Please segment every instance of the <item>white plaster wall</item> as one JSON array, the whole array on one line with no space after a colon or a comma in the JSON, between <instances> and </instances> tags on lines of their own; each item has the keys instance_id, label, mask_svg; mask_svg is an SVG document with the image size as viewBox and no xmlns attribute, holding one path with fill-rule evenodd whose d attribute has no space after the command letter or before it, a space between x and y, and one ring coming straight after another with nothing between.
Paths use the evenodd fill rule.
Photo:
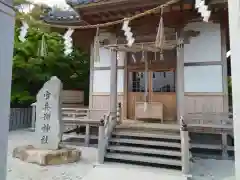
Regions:
<instances>
[{"instance_id":1,"label":"white plaster wall","mask_svg":"<svg viewBox=\"0 0 240 180\"><path fill-rule=\"evenodd\" d=\"M210 66L188 66L184 68L184 84L185 92L223 92L222 79L222 66L220 65L212 65Z\"/></svg>"},{"instance_id":2,"label":"white plaster wall","mask_svg":"<svg viewBox=\"0 0 240 180\"><path fill-rule=\"evenodd\" d=\"M110 70L94 70L93 83L93 92L100 93L110 93ZM124 88L124 71L123 69L119 69L118 72L118 83L117 81L118 92L123 92Z\"/></svg>"},{"instance_id":3,"label":"white plaster wall","mask_svg":"<svg viewBox=\"0 0 240 180\"><path fill-rule=\"evenodd\" d=\"M99 49L99 57L100 55L99 59L100 58L99 62L94 62L94 67L110 67L111 61L111 50L107 49L102 47L102 48ZM124 52L117 52L118 56L119 56L118 61L118 66L124 66L124 62L126 53Z\"/></svg>"},{"instance_id":4,"label":"white plaster wall","mask_svg":"<svg viewBox=\"0 0 240 180\"><path fill-rule=\"evenodd\" d=\"M117 64L118 62L118 66L124 66L124 64L126 53L124 52L113 52L110 50L103 47L102 46L99 50L99 62L94 62L94 67L110 67L112 58L114 57L118 59ZM93 92L100 93L110 93L110 70L93 70ZM117 84L118 88L118 92L123 92L124 86L124 70L122 69L118 69L118 80ZM115 43L115 39L116 39L115 35L110 33L105 32L101 32L99 37L100 41L102 41L106 39L108 39L110 43ZM113 56L112 53L116 53Z\"/></svg>"},{"instance_id":5,"label":"white plaster wall","mask_svg":"<svg viewBox=\"0 0 240 180\"><path fill-rule=\"evenodd\" d=\"M108 49L104 48L100 48L99 51L99 62L94 61L96 62L94 62L94 67L110 67L111 57L111 51Z\"/></svg>"},{"instance_id":6,"label":"white plaster wall","mask_svg":"<svg viewBox=\"0 0 240 180\"><path fill-rule=\"evenodd\" d=\"M184 47L184 63L191 62L202 62L221 61L221 34L220 25L211 23L197 22L199 23L194 23L188 24L185 28L185 30L193 30L200 31L200 35L196 37L190 38L190 44L186 44ZM184 66L184 80L185 92L223 92L222 79L222 65L212 65L210 66Z\"/></svg>"},{"instance_id":7,"label":"white plaster wall","mask_svg":"<svg viewBox=\"0 0 240 180\"><path fill-rule=\"evenodd\" d=\"M190 40L190 44L185 44L184 49L184 62L202 62L217 61L221 61L221 39L220 24L207 23L201 22L196 22L198 23L194 23L188 24L185 28L185 30L191 30L200 31L200 35L196 37L192 37Z\"/></svg>"}]
</instances>

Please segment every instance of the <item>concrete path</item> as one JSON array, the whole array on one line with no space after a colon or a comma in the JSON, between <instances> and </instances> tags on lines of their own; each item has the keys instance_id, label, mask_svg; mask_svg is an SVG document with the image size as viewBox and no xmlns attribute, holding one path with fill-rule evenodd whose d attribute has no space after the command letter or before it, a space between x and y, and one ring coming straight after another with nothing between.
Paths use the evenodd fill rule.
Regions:
<instances>
[{"instance_id":1,"label":"concrete path","mask_svg":"<svg viewBox=\"0 0 240 180\"><path fill-rule=\"evenodd\" d=\"M103 166L98 166L91 170L82 180L149 180L187 180L187 178L182 176L179 172L175 172L167 171L161 169L138 167L133 167L135 166L130 167L127 165L118 166L116 165L101 165Z\"/></svg>"},{"instance_id":2,"label":"concrete path","mask_svg":"<svg viewBox=\"0 0 240 180\"><path fill-rule=\"evenodd\" d=\"M93 148L78 146L77 148L82 151L82 159L77 163L75 163L57 166L50 166L44 167L33 164L26 163L12 157L12 152L15 147L20 146L31 144L35 141L34 133L25 131L16 131L14 132L10 132L8 142L8 175L7 180L186 180L186 177L183 177L180 171L167 170L165 169L147 167L130 165L113 163L106 163L103 165L96 165L96 161L97 149ZM192 172L195 180L235 180L234 175L234 162L229 160L223 161L224 160L199 159L194 162Z\"/></svg>"}]
</instances>

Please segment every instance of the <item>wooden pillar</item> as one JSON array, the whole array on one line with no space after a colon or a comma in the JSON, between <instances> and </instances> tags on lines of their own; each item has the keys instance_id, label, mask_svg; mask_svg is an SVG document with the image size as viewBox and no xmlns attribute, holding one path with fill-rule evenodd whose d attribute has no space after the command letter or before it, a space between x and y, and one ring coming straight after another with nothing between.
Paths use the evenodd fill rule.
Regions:
<instances>
[{"instance_id":1,"label":"wooden pillar","mask_svg":"<svg viewBox=\"0 0 240 180\"><path fill-rule=\"evenodd\" d=\"M182 32L180 31L177 36L178 40L177 55L177 71L176 69L177 75L176 73L177 79L177 85L176 90L177 90L176 94L177 98L177 114L178 124L180 120L181 115L182 116L184 116L184 105L185 107L184 100L184 45L183 41Z\"/></svg>"},{"instance_id":2,"label":"wooden pillar","mask_svg":"<svg viewBox=\"0 0 240 180\"><path fill-rule=\"evenodd\" d=\"M111 62L110 79L110 113L112 117L116 117L117 109L117 98L118 94L117 89L117 59L116 51L112 50L111 51Z\"/></svg>"},{"instance_id":3,"label":"wooden pillar","mask_svg":"<svg viewBox=\"0 0 240 180\"><path fill-rule=\"evenodd\" d=\"M94 66L94 52L95 52L94 48L95 48L93 44L91 44L90 51L90 74L89 89L89 109L93 109L93 88L94 74L94 70L93 72ZM91 110L90 113L92 112Z\"/></svg>"},{"instance_id":4,"label":"wooden pillar","mask_svg":"<svg viewBox=\"0 0 240 180\"><path fill-rule=\"evenodd\" d=\"M240 170L239 172L240 166L240 134L239 130L240 124L239 117L240 119L240 85L239 87L240 72L239 67L240 69L240 63L239 59L240 55L240 25L240 11L239 6L240 8L240 2L237 0L229 0L228 3L229 23L230 39L231 61L232 84L233 115L234 140L235 154L235 179L240 179Z\"/></svg>"},{"instance_id":5,"label":"wooden pillar","mask_svg":"<svg viewBox=\"0 0 240 180\"><path fill-rule=\"evenodd\" d=\"M0 25L1 23L0 32L0 88L0 114L1 120L0 133L1 131L0 138L0 179L5 180L6 179L7 159L8 133L9 127L10 100L11 89L12 65L13 48L14 38L14 23L15 17L14 19L15 14L13 8L11 7L12 1L7 0L5 1L0 1Z\"/></svg>"}]
</instances>

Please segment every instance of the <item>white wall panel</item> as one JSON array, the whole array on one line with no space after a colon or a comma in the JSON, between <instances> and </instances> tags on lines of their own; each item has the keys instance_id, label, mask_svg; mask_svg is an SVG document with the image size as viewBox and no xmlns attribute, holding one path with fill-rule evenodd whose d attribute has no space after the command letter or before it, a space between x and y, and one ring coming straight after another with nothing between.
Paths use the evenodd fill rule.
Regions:
<instances>
[{"instance_id":1,"label":"white wall panel","mask_svg":"<svg viewBox=\"0 0 240 180\"><path fill-rule=\"evenodd\" d=\"M111 50L104 48L100 48L99 52L100 60L99 62L94 62L94 67L110 67L111 61ZM126 52L118 52L119 56L118 61L118 66L124 66L124 62L126 54Z\"/></svg>"},{"instance_id":2,"label":"white wall panel","mask_svg":"<svg viewBox=\"0 0 240 180\"><path fill-rule=\"evenodd\" d=\"M93 85L93 92L102 93L110 93L110 70L94 70ZM117 88L118 86L118 92L123 92L124 88L124 71L123 69L119 69L118 72L118 82Z\"/></svg>"},{"instance_id":3,"label":"white wall panel","mask_svg":"<svg viewBox=\"0 0 240 180\"><path fill-rule=\"evenodd\" d=\"M108 49L104 48L100 48L99 51L99 55L100 59L99 62L94 62L94 67L108 67L110 66L111 58L111 51Z\"/></svg>"},{"instance_id":4,"label":"white wall panel","mask_svg":"<svg viewBox=\"0 0 240 180\"><path fill-rule=\"evenodd\" d=\"M186 30L193 30L198 31L201 33L196 37L192 37L190 40L190 44L185 44L184 49L184 62L202 62L217 61L221 61L221 38L220 25L218 24L200 22L198 23L192 23L187 25L185 29Z\"/></svg>"},{"instance_id":5,"label":"white wall panel","mask_svg":"<svg viewBox=\"0 0 240 180\"><path fill-rule=\"evenodd\" d=\"M185 92L223 92L222 79L222 69L221 65L214 65L212 66L190 66L184 67L184 76Z\"/></svg>"}]
</instances>

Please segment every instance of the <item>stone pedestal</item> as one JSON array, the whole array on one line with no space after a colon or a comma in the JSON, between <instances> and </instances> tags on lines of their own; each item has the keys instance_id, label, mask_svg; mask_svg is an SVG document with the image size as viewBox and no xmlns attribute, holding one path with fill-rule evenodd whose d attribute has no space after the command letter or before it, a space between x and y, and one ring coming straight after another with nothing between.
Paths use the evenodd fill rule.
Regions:
<instances>
[{"instance_id":1,"label":"stone pedestal","mask_svg":"<svg viewBox=\"0 0 240 180\"><path fill-rule=\"evenodd\" d=\"M79 161L81 156L81 151L78 150L74 148L68 148L64 147L57 150L52 150L38 149L31 145L27 145L29 146L24 146L15 148L13 151L13 157L18 158L23 161L31 163L38 164L42 166L53 165L58 165L62 164L73 163Z\"/></svg>"}]
</instances>

